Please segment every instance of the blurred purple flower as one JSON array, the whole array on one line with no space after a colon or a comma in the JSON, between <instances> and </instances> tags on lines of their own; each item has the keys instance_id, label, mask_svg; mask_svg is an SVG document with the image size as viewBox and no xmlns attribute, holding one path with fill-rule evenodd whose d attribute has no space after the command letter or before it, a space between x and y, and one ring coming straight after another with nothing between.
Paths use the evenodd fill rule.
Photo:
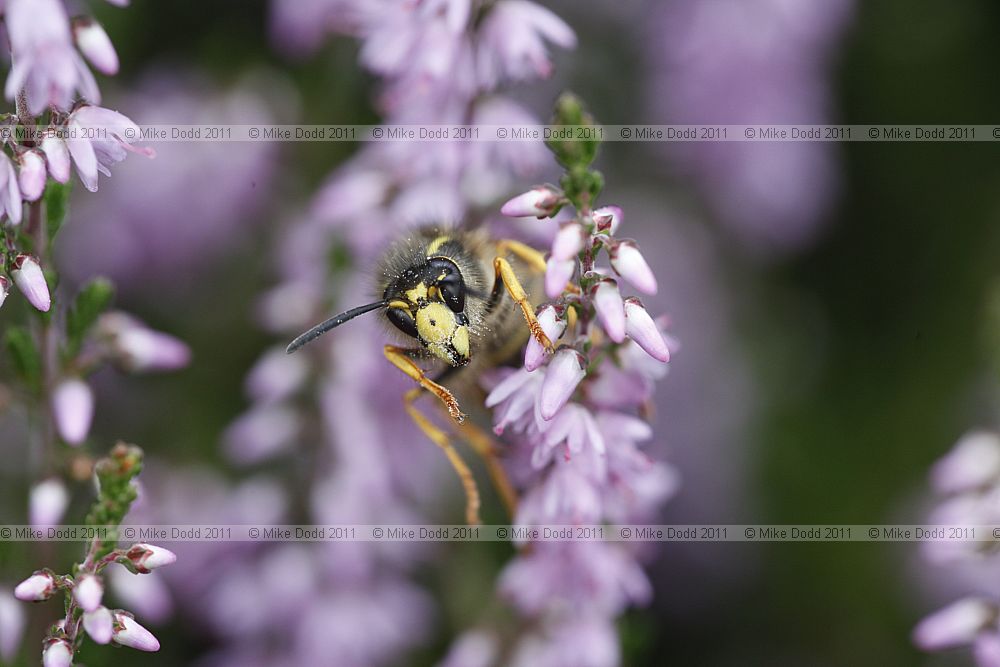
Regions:
<instances>
[{"instance_id":1,"label":"blurred purple flower","mask_svg":"<svg viewBox=\"0 0 1000 667\"><path fill-rule=\"evenodd\" d=\"M69 20L61 0L7 0L4 9L4 16L11 47L12 68L6 82L5 93L7 100L13 100L24 88L30 114L39 115L50 105L66 110L70 107L74 93L78 90L87 100L100 103L100 94L94 79L73 46Z\"/></svg>"},{"instance_id":2,"label":"blurred purple flower","mask_svg":"<svg viewBox=\"0 0 1000 667\"><path fill-rule=\"evenodd\" d=\"M154 291L160 299L193 290L212 267L212 261L232 249L232 238L246 233L263 217L273 180L278 144L266 142L198 142L165 142L157 145L157 159L134 163L115 175L116 187L103 189L94 196L74 200L74 215L84 223L63 229L64 240L56 250L67 275L77 284L97 274L114 280L119 290L134 295ZM277 111L266 104L263 90L269 86L277 97L294 100L294 95L280 93L283 81L253 76L222 92L210 82L191 76L152 71L124 100L133 117L145 124L271 123ZM52 177L57 178L54 161L47 151Z\"/></svg>"},{"instance_id":3,"label":"blurred purple flower","mask_svg":"<svg viewBox=\"0 0 1000 667\"><path fill-rule=\"evenodd\" d=\"M68 444L72 446L77 446L83 443L89 432L94 412L94 395L92 390L86 382L78 378L67 378L58 383L52 394L52 403L53 419L60 437Z\"/></svg>"},{"instance_id":4,"label":"blurred purple flower","mask_svg":"<svg viewBox=\"0 0 1000 667\"><path fill-rule=\"evenodd\" d=\"M671 0L657 5L648 24L649 59L653 75L649 105L657 122L677 124L817 124L831 122L829 79L835 47L850 18L854 0L833 0L821 3L798 3L781 0ZM789 142L715 141L667 144L671 161L695 180L712 212L742 240L764 251L794 250L809 243L816 235L838 189L836 144L825 142Z\"/></svg>"},{"instance_id":5,"label":"blurred purple flower","mask_svg":"<svg viewBox=\"0 0 1000 667\"><path fill-rule=\"evenodd\" d=\"M45 528L58 525L64 514L69 501L69 495L64 483L61 479L54 477L40 482L32 487L29 496L29 524L36 528Z\"/></svg>"},{"instance_id":6,"label":"blurred purple flower","mask_svg":"<svg viewBox=\"0 0 1000 667\"><path fill-rule=\"evenodd\" d=\"M21 194L26 201L36 201L41 195L45 187L46 175L45 159L42 153L35 149L30 149L20 155L20 167L18 178Z\"/></svg>"},{"instance_id":7,"label":"blurred purple flower","mask_svg":"<svg viewBox=\"0 0 1000 667\"><path fill-rule=\"evenodd\" d=\"M931 562L948 565L954 574L960 576L966 568L978 595L965 597L924 618L913 631L913 642L924 651L934 651L971 644L978 667L995 667L1000 647L1000 605L997 601L997 592L993 583L997 566L996 554L982 543L959 540L932 540L922 544L926 556ZM952 450L932 467L931 478L938 491L946 495L945 499L931 514L930 523L938 525L988 525L1000 522L1000 467L997 462L1000 451L1000 438L989 432L977 431L963 436Z\"/></svg>"},{"instance_id":8,"label":"blurred purple flower","mask_svg":"<svg viewBox=\"0 0 1000 667\"><path fill-rule=\"evenodd\" d=\"M98 339L106 348L105 352L111 360L127 371L137 373L175 370L186 366L190 362L191 353L187 345L173 336L151 329L135 317L119 311L113 311L102 314L96 326Z\"/></svg>"},{"instance_id":9,"label":"blurred purple flower","mask_svg":"<svg viewBox=\"0 0 1000 667\"><path fill-rule=\"evenodd\" d=\"M21 222L23 207L22 196L18 182L18 176L10 159L5 153L0 153L0 215L6 214L12 224L17 225Z\"/></svg>"},{"instance_id":10,"label":"blurred purple flower","mask_svg":"<svg viewBox=\"0 0 1000 667\"><path fill-rule=\"evenodd\" d=\"M0 660L7 662L13 662L14 658L19 650L27 623L27 619L23 606L14 597L9 588L0 588Z\"/></svg>"},{"instance_id":11,"label":"blurred purple flower","mask_svg":"<svg viewBox=\"0 0 1000 667\"><path fill-rule=\"evenodd\" d=\"M101 25L89 17L81 17L74 20L73 25L73 32L76 43L81 53L101 72L106 75L113 75L117 74L119 67L118 57L109 37Z\"/></svg>"}]
</instances>

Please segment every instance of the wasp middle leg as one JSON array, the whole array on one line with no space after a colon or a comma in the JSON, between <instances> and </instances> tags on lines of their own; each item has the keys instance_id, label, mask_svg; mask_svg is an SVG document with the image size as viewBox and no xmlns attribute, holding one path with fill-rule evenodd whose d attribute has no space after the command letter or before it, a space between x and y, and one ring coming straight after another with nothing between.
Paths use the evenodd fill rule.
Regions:
<instances>
[{"instance_id":1,"label":"wasp middle leg","mask_svg":"<svg viewBox=\"0 0 1000 667\"><path fill-rule=\"evenodd\" d=\"M534 309L528 300L526 293L509 262L505 258L497 256L494 260L495 277L494 284L488 304L487 309L492 310L499 301L505 288L521 310L528 327L532 335L549 353L553 352L553 345L537 320ZM533 252L538 252L525 246L524 247Z\"/></svg>"}]
</instances>

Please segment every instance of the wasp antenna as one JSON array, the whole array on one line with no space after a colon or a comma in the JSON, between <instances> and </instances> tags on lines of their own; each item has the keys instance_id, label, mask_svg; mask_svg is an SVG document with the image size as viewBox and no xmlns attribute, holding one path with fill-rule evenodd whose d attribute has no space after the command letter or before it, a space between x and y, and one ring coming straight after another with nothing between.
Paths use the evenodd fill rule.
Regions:
<instances>
[{"instance_id":1,"label":"wasp antenna","mask_svg":"<svg viewBox=\"0 0 1000 667\"><path fill-rule=\"evenodd\" d=\"M327 320L319 324L300 335L289 344L286 349L286 353L290 354L327 332L348 321L376 309L386 306L387 302L383 300L378 302L368 304L350 309Z\"/></svg>"}]
</instances>

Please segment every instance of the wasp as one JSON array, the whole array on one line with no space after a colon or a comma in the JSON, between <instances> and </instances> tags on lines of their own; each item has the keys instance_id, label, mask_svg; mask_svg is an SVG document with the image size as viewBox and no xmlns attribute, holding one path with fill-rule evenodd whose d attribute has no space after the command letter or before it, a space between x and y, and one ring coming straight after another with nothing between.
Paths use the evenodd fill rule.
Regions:
<instances>
[{"instance_id":1,"label":"wasp","mask_svg":"<svg viewBox=\"0 0 1000 667\"><path fill-rule=\"evenodd\" d=\"M483 230L444 229L431 226L417 228L412 234L389 245L376 269L376 300L331 317L297 337L286 347L289 354L333 329L361 315L375 311L400 335L407 345L384 344L384 357L419 385L403 396L405 411L425 435L442 449L459 477L466 496L466 522L478 525L480 497L473 475L452 444L448 434L432 422L414 404L426 391L438 399L474 450L483 457L495 485L509 512L516 506L516 496L497 457L497 449L490 437L466 421L454 393L441 383L461 372L468 378L511 355L531 334L549 353L554 348L535 317L535 310L514 266L538 276L545 272L545 258L539 251L517 240L493 238Z\"/></svg>"}]
</instances>

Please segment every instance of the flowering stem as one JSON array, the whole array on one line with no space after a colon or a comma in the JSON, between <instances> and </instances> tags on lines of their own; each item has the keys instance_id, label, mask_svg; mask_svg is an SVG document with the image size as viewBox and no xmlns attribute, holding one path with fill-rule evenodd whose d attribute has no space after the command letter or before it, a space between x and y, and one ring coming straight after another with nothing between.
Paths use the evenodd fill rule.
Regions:
<instances>
[{"instance_id":1,"label":"flowering stem","mask_svg":"<svg viewBox=\"0 0 1000 667\"><path fill-rule=\"evenodd\" d=\"M54 332L52 327L51 316L47 313L42 313L33 328L34 337L41 363L41 393L38 400L39 428L39 449L37 460L40 478L50 471L43 469L54 466L54 452L55 448L54 427L51 403L51 394L54 384L54 376L57 360ZM47 235L42 213L42 200L28 204L28 216L26 232L33 237L34 251L41 266L49 266Z\"/></svg>"}]
</instances>

